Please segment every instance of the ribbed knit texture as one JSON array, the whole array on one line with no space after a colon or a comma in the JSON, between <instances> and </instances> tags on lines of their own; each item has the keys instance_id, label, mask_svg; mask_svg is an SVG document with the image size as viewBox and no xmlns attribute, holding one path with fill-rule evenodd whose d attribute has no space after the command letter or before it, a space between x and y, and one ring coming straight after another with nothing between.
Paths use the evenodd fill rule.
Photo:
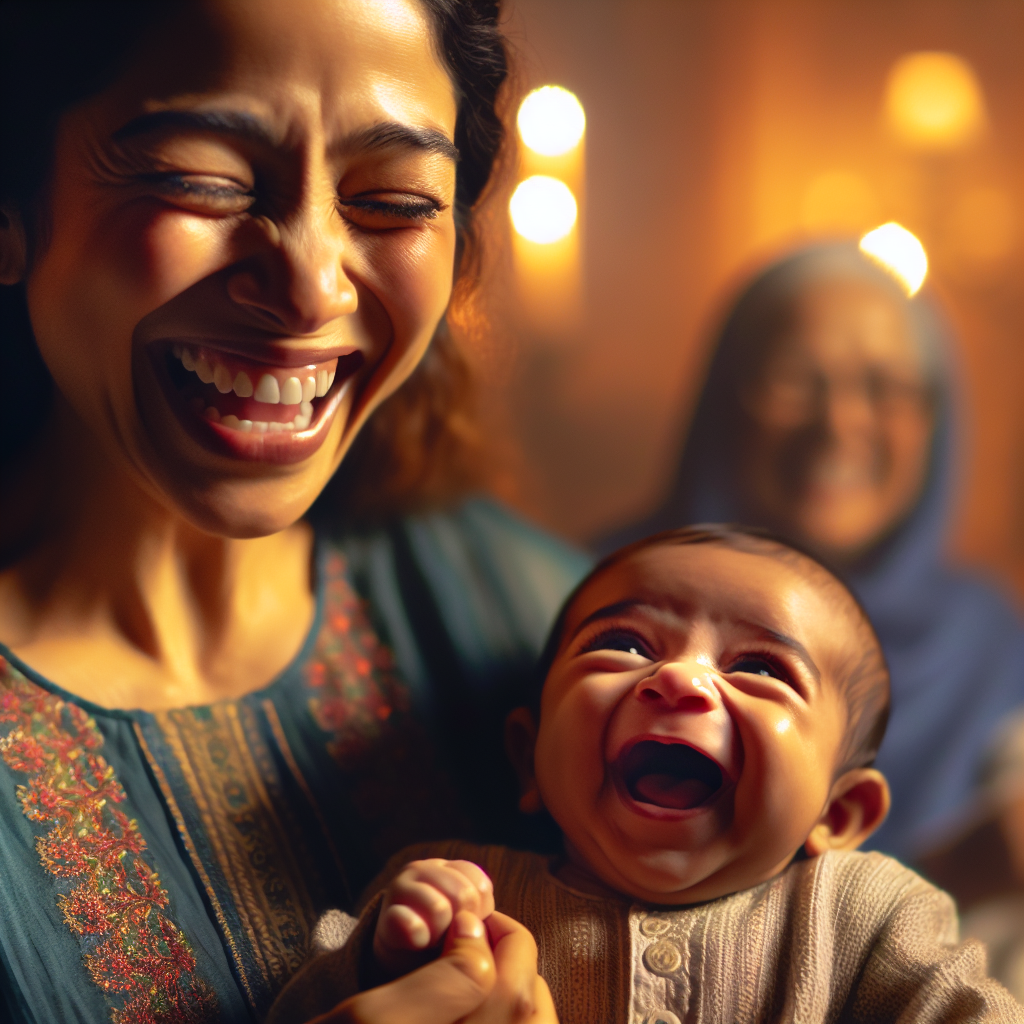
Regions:
<instances>
[{"instance_id":1,"label":"ribbed knit texture","mask_svg":"<svg viewBox=\"0 0 1024 1024\"><path fill-rule=\"evenodd\" d=\"M575 891L551 875L547 859L534 854L454 842L409 848L393 860L378 882L381 887L410 860L434 857L471 860L481 865L494 880L497 908L527 925L538 941L540 972L550 986L562 1024L765 1024L772 1021L799 1024L965 1024L969 1022L1024 1024L1024 1011L1000 985L986 976L984 948L977 942L957 943L957 922L952 899L891 858L875 853L833 852L793 864L774 880L702 905L664 909ZM293 982L276 1005L272 1020L306 1020L351 994L362 943L370 939L379 901L372 901L349 945L317 958Z\"/></svg>"}]
</instances>

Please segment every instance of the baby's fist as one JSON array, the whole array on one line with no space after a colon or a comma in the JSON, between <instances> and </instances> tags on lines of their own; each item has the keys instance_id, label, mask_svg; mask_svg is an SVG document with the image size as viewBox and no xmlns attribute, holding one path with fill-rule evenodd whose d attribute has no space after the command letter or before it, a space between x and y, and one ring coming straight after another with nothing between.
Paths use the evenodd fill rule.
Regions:
<instances>
[{"instance_id":1,"label":"baby's fist","mask_svg":"<svg viewBox=\"0 0 1024 1024\"><path fill-rule=\"evenodd\" d=\"M469 861L434 858L412 862L392 881L385 894L374 937L373 948L379 966L392 976L405 973L424 962L423 952L440 943L457 912L465 910L484 920L495 910L492 881L481 868Z\"/></svg>"}]
</instances>

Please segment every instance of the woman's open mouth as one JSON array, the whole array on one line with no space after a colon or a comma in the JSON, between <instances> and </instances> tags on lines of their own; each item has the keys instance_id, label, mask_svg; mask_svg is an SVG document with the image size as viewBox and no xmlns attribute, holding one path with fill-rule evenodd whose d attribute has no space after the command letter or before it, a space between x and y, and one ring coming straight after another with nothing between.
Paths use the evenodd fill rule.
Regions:
<instances>
[{"instance_id":1,"label":"woman's open mouth","mask_svg":"<svg viewBox=\"0 0 1024 1024\"><path fill-rule=\"evenodd\" d=\"M628 747L616 761L617 773L622 785L634 801L665 809L686 810L695 808L707 802L722 788L724 781L723 771L715 761L694 748L679 742L661 742L653 740L641 740Z\"/></svg>"},{"instance_id":2,"label":"woman's open mouth","mask_svg":"<svg viewBox=\"0 0 1024 1024\"><path fill-rule=\"evenodd\" d=\"M164 364L173 404L189 431L201 440L231 454L287 463L305 457L318 447L326 433L323 428L339 404L342 390L363 365L364 355L358 350L324 361L301 366L271 366L211 347L178 342L165 346Z\"/></svg>"}]
</instances>

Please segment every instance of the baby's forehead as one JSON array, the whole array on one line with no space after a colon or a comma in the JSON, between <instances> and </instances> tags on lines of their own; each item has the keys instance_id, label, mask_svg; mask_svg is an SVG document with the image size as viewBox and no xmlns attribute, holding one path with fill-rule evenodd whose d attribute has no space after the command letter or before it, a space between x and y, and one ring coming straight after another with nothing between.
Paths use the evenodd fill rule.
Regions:
<instances>
[{"instance_id":1,"label":"baby's forehead","mask_svg":"<svg viewBox=\"0 0 1024 1024\"><path fill-rule=\"evenodd\" d=\"M609 607L622 606L632 617L656 619L673 611L684 616L705 614L723 620L732 619L796 625L812 636L823 652L845 646L851 631L833 627L844 622L854 627L862 616L853 598L829 572L809 558L781 545L753 538L741 547L723 543L660 543L633 549L599 567L577 592L566 611L565 630L574 631L590 617Z\"/></svg>"}]
</instances>

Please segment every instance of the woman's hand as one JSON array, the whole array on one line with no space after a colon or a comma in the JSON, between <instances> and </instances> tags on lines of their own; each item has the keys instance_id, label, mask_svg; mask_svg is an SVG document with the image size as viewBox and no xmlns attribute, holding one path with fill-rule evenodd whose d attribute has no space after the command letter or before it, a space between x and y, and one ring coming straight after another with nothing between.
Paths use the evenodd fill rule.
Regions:
<instances>
[{"instance_id":1,"label":"woman's hand","mask_svg":"<svg viewBox=\"0 0 1024 1024\"><path fill-rule=\"evenodd\" d=\"M459 911L451 923L440 958L392 982L353 997L308 1024L505 1024L557 1024L557 1017L548 987L537 974L536 943L528 930L510 917L494 912L485 924L468 911Z\"/></svg>"}]
</instances>

